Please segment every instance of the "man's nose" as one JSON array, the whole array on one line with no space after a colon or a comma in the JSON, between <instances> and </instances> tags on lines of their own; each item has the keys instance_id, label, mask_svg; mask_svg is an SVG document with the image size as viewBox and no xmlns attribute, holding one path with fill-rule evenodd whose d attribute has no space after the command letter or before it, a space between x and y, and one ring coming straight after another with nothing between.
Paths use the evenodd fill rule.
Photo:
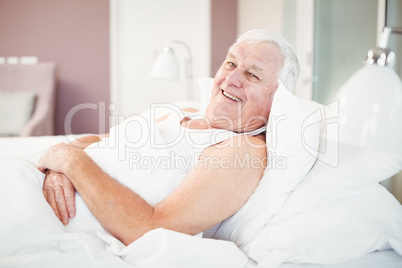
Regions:
<instances>
[{"instance_id":1,"label":"man's nose","mask_svg":"<svg viewBox=\"0 0 402 268\"><path fill-rule=\"evenodd\" d=\"M237 69L231 71L227 76L226 78L228 86L234 86L240 88L242 84L244 77L242 70L238 68L235 68Z\"/></svg>"}]
</instances>

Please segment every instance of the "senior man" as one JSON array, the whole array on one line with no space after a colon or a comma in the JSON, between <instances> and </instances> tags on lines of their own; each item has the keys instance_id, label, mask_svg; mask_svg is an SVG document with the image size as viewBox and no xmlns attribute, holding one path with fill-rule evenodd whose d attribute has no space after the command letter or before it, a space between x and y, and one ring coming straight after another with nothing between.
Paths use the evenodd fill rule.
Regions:
<instances>
[{"instance_id":1,"label":"senior man","mask_svg":"<svg viewBox=\"0 0 402 268\"><path fill-rule=\"evenodd\" d=\"M246 202L258 185L267 164L267 155L264 128L267 124L271 106L279 79L289 88L293 88L298 74L298 65L296 56L292 48L282 37L264 30L253 30L241 35L230 48L227 55L214 80L210 102L203 117L184 117L177 121L170 121L171 128L181 128L205 135L210 130L219 130L234 134L225 139L213 142L204 148L198 159L202 164L193 166L177 187L158 203L150 204L135 191L106 171L83 150L89 144L101 141L106 136L88 136L69 144L58 144L48 149L41 158L38 164L38 169L47 174L43 189L45 197L61 221L65 224L75 215L74 200L74 191L78 192L91 212L103 227L126 245L134 241L150 230L161 227L172 230L193 235L204 231L218 224L236 213ZM205 164L205 159L225 159L225 168L218 168L214 165ZM253 165L235 165L235 159L239 157L243 159L252 159ZM166 117L159 119L164 122Z\"/></svg>"}]
</instances>

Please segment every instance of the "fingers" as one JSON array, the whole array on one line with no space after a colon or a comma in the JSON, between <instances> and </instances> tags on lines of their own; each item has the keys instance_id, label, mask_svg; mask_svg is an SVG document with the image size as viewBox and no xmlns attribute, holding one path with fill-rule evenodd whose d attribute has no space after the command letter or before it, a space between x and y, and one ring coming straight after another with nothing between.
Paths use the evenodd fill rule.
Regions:
<instances>
[{"instance_id":1,"label":"fingers","mask_svg":"<svg viewBox=\"0 0 402 268\"><path fill-rule=\"evenodd\" d=\"M46 174L48 170L42 163L42 158L40 158L38 163L37 165L37 169L41 172L45 174Z\"/></svg>"},{"instance_id":2,"label":"fingers","mask_svg":"<svg viewBox=\"0 0 402 268\"><path fill-rule=\"evenodd\" d=\"M42 173L47 174L48 169L45 163L46 163L47 155L51 153L48 152L52 150L52 147L50 147L39 159L38 163L37 164L37 169L42 172Z\"/></svg>"},{"instance_id":3,"label":"fingers","mask_svg":"<svg viewBox=\"0 0 402 268\"><path fill-rule=\"evenodd\" d=\"M46 200L53 210L55 214L60 221L62 221L57 205L56 201L55 194L52 188L48 187L44 187L43 190L44 196Z\"/></svg>"},{"instance_id":4,"label":"fingers","mask_svg":"<svg viewBox=\"0 0 402 268\"><path fill-rule=\"evenodd\" d=\"M49 204L60 221L65 225L69 224L69 219L75 216L76 212L75 207L75 190L72 184L66 176L62 174L49 171L46 176L43 187L43 193L45 198Z\"/></svg>"},{"instance_id":5,"label":"fingers","mask_svg":"<svg viewBox=\"0 0 402 268\"><path fill-rule=\"evenodd\" d=\"M64 181L64 194L67 210L69 218L74 218L76 213L75 198L75 190L71 182L66 178Z\"/></svg>"},{"instance_id":6,"label":"fingers","mask_svg":"<svg viewBox=\"0 0 402 268\"><path fill-rule=\"evenodd\" d=\"M62 187L61 186L57 186L55 189L55 197L56 203L62 223L65 225L67 225L69 221L69 216L67 208L66 199L65 201L64 191Z\"/></svg>"}]
</instances>

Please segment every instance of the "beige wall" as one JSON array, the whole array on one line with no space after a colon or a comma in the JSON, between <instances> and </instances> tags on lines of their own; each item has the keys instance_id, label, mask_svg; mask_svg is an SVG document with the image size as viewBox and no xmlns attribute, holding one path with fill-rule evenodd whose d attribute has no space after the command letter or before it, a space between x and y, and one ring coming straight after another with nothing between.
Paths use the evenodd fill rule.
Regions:
<instances>
[{"instance_id":1,"label":"beige wall","mask_svg":"<svg viewBox=\"0 0 402 268\"><path fill-rule=\"evenodd\" d=\"M100 101L109 104L109 0L0 0L0 57L21 56L38 56L40 61L54 61L57 65L57 83L56 134L64 134L64 120L71 108L82 103L90 103L98 105ZM72 119L72 132L77 133L99 132L98 114L99 110L86 108L76 113Z\"/></svg>"},{"instance_id":2,"label":"beige wall","mask_svg":"<svg viewBox=\"0 0 402 268\"><path fill-rule=\"evenodd\" d=\"M283 0L237 0L238 4L238 25L237 30L239 35L251 29L260 28L264 28L269 29L275 32L282 33L283 28L282 24L283 10Z\"/></svg>"}]
</instances>

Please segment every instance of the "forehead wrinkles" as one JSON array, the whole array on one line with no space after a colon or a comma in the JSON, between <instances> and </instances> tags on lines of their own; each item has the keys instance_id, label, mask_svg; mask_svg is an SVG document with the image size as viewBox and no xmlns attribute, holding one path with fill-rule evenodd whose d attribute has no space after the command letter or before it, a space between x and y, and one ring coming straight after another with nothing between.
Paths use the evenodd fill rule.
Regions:
<instances>
[{"instance_id":1,"label":"forehead wrinkles","mask_svg":"<svg viewBox=\"0 0 402 268\"><path fill-rule=\"evenodd\" d=\"M268 65L269 66L273 64L277 64L282 67L283 58L282 53L281 53L279 48L276 44L269 42L261 42L263 43L258 43L250 44L250 48L244 48L249 51L249 55L251 55L264 64Z\"/></svg>"},{"instance_id":2,"label":"forehead wrinkles","mask_svg":"<svg viewBox=\"0 0 402 268\"><path fill-rule=\"evenodd\" d=\"M269 42L251 43L247 43L244 41L234 47L229 51L228 56L235 59L240 63L244 65L245 67L264 72L264 66L266 70L272 67L272 65L278 64L281 68L283 64L283 58L278 47L274 44Z\"/></svg>"}]
</instances>

